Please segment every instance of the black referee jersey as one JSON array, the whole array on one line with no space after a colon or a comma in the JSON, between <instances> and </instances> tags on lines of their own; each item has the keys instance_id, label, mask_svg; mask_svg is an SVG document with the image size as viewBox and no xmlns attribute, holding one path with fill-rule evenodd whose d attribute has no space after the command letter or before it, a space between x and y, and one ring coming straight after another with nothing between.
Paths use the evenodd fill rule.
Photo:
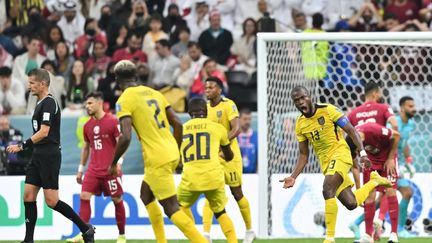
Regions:
<instances>
[{"instance_id":1,"label":"black referee jersey","mask_svg":"<svg viewBox=\"0 0 432 243\"><path fill-rule=\"evenodd\" d=\"M49 126L50 128L48 136L44 138L39 142L34 145L35 148L42 145L53 145L58 147L60 144L60 135L61 115L61 111L59 106L57 102L53 96L50 94L38 102L35 108L32 118L32 124L33 132L35 133L40 130L42 124Z\"/></svg>"}]
</instances>

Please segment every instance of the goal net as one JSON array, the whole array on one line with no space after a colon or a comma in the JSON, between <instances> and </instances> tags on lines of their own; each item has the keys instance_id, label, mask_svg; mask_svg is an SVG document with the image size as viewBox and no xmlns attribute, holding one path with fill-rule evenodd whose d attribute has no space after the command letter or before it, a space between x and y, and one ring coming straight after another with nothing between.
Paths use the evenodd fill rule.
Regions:
<instances>
[{"instance_id":1,"label":"goal net","mask_svg":"<svg viewBox=\"0 0 432 243\"><path fill-rule=\"evenodd\" d=\"M415 117L415 130L408 143L418 172L432 172L430 149L432 145L432 127L430 123L432 115L432 33L404 33L299 33L260 33L258 39L258 124L260 141L259 148L259 158L260 190L265 196L260 203L268 209L260 217L260 235L271 235L272 231L271 195L272 189L272 176L276 174L289 174L293 171L298 154L298 146L295 135L295 121L299 114L290 97L290 91L297 85L305 86L311 93L315 102L334 104L346 113L363 102L363 87L366 82L375 81L381 85L386 103L390 104L396 114L399 110L399 99L407 94L415 99L418 113ZM320 173L319 164L315 155L312 151L303 173Z\"/></svg>"}]
</instances>

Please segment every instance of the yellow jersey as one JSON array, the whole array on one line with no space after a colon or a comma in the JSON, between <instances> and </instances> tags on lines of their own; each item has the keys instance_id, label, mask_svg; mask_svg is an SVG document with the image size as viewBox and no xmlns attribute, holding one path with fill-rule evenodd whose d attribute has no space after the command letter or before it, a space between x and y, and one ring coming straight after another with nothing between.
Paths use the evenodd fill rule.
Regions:
<instances>
[{"instance_id":1,"label":"yellow jersey","mask_svg":"<svg viewBox=\"0 0 432 243\"><path fill-rule=\"evenodd\" d=\"M170 105L161 93L148 87L142 86L135 86L126 89L119 98L116 104L116 109L118 118L130 116L132 119L132 124L140 141L143 153L144 162L146 167L158 167L175 160L179 160L179 156L178 146L175 139L170 130L170 125L166 114L166 110Z\"/></svg>"},{"instance_id":2,"label":"yellow jersey","mask_svg":"<svg viewBox=\"0 0 432 243\"><path fill-rule=\"evenodd\" d=\"M203 191L214 190L225 185L223 167L219 160L219 152L220 146L225 146L230 144L227 131L222 125L211 121L205 118L195 118L190 120L183 125L183 138L180 151L183 160L183 168L182 179L180 185L190 191Z\"/></svg>"},{"instance_id":3,"label":"yellow jersey","mask_svg":"<svg viewBox=\"0 0 432 243\"><path fill-rule=\"evenodd\" d=\"M340 156L347 157L345 161L352 164L350 150L343 136L342 130L336 123L344 114L331 104L315 104L316 110L314 115L308 118L301 114L297 119L296 124L296 135L299 142L302 142L307 140L311 143L318 158L322 171L326 170L328 163L332 160L334 156Z\"/></svg>"},{"instance_id":4,"label":"yellow jersey","mask_svg":"<svg viewBox=\"0 0 432 243\"><path fill-rule=\"evenodd\" d=\"M239 117L239 113L235 103L231 100L227 98L223 97L219 104L213 107L208 102L207 107L208 111L207 118L224 126L228 133L231 129L230 121L235 118ZM242 161L242 158L239 146L236 138L231 140L231 150L233 151L234 157L232 161Z\"/></svg>"}]
</instances>

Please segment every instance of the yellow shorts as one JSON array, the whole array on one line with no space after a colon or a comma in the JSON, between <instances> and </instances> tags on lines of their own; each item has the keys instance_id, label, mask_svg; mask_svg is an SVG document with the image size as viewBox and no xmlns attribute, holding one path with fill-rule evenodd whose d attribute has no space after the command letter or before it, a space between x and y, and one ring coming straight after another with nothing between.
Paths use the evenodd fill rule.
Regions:
<instances>
[{"instance_id":1,"label":"yellow shorts","mask_svg":"<svg viewBox=\"0 0 432 243\"><path fill-rule=\"evenodd\" d=\"M347 156L339 156L324 165L327 167L323 170L324 175L333 175L336 173L340 174L342 176L343 180L342 184L339 187L336 192L336 196L338 196L344 189L348 187L352 187L354 184L348 174L352 167L352 161L351 156L348 160Z\"/></svg>"},{"instance_id":2,"label":"yellow shorts","mask_svg":"<svg viewBox=\"0 0 432 243\"><path fill-rule=\"evenodd\" d=\"M224 168L225 182L225 184L231 187L237 187L242 185L242 173L243 169L242 162L243 161L234 159L228 162L223 161L221 162Z\"/></svg>"},{"instance_id":3,"label":"yellow shorts","mask_svg":"<svg viewBox=\"0 0 432 243\"><path fill-rule=\"evenodd\" d=\"M177 160L170 162L158 167L152 168L154 167L145 168L144 180L149 186L154 195L157 200L162 200L174 196L176 193L175 184L173 175L178 164Z\"/></svg>"},{"instance_id":4,"label":"yellow shorts","mask_svg":"<svg viewBox=\"0 0 432 243\"><path fill-rule=\"evenodd\" d=\"M204 194L209 203L211 210L216 213L220 212L224 209L227 202L227 198L225 192L225 188L224 186L214 190L204 191L190 191L180 186L178 186L177 196L179 203L182 207L190 208L194 204L201 194Z\"/></svg>"}]
</instances>

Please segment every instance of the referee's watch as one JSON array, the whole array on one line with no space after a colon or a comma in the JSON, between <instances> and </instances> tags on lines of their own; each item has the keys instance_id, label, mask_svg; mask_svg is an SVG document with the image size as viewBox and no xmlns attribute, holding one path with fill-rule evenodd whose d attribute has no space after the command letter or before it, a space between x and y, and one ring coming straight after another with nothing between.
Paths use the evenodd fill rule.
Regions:
<instances>
[{"instance_id":1,"label":"referee's watch","mask_svg":"<svg viewBox=\"0 0 432 243\"><path fill-rule=\"evenodd\" d=\"M24 150L23 145L23 143L19 143L17 144L19 149L22 151Z\"/></svg>"}]
</instances>

